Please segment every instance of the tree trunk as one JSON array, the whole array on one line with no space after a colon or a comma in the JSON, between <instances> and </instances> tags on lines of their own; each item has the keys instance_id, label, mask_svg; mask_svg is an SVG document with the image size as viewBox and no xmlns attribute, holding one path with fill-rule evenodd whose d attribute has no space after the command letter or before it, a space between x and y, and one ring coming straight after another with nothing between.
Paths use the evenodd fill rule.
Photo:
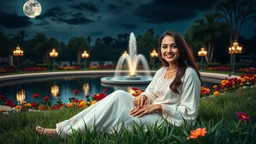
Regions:
<instances>
[{"instance_id":1,"label":"tree trunk","mask_svg":"<svg viewBox=\"0 0 256 144\"><path fill-rule=\"evenodd\" d=\"M81 52L78 52L77 59L77 63L80 64L81 62Z\"/></svg>"}]
</instances>

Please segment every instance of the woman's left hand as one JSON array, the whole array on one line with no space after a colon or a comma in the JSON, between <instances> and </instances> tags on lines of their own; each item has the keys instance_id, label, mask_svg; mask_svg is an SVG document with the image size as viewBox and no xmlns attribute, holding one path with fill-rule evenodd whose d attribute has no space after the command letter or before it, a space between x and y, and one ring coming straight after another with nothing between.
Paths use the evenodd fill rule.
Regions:
<instances>
[{"instance_id":1,"label":"woman's left hand","mask_svg":"<svg viewBox=\"0 0 256 144\"><path fill-rule=\"evenodd\" d=\"M159 108L159 106L157 105L143 105L143 107L139 108L137 107L132 110L131 109L130 116L131 114L134 118L134 116L138 116L138 118L139 118L147 114L153 113L153 112Z\"/></svg>"}]
</instances>

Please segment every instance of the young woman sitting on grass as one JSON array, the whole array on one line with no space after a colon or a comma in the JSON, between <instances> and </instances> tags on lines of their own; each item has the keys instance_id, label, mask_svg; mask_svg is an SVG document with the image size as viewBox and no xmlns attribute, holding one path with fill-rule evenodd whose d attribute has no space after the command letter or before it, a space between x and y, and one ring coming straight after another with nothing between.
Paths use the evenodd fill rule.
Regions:
<instances>
[{"instance_id":1,"label":"young woman sitting on grass","mask_svg":"<svg viewBox=\"0 0 256 144\"><path fill-rule=\"evenodd\" d=\"M200 94L201 82L200 75L195 64L195 61L191 50L180 33L172 30L167 30L162 36L159 41L159 49L158 47L159 58L163 64L163 67L158 70L154 76L153 79L144 92L135 98L130 94L122 90L118 90L109 95L105 98L92 106L87 108L69 119L56 124L56 129L44 128L37 126L36 128L36 132L41 135L58 136L65 137L66 135L70 135L75 131L84 131L86 128L91 130L94 128L98 131L106 130L106 131L110 132L114 129L119 131L121 125L123 125L130 130L135 122L140 125L145 124L155 124L160 125L165 119L172 124L176 126L182 125L185 121L191 124L194 124L198 114L198 109Z\"/></svg>"}]
</instances>

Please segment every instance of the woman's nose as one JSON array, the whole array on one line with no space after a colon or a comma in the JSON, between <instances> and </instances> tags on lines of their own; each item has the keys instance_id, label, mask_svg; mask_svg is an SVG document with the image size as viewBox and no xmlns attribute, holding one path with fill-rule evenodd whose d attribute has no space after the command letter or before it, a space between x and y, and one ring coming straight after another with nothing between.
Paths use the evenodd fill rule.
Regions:
<instances>
[{"instance_id":1,"label":"woman's nose","mask_svg":"<svg viewBox=\"0 0 256 144\"><path fill-rule=\"evenodd\" d=\"M168 47L167 48L167 52L171 52L172 51L170 46Z\"/></svg>"}]
</instances>

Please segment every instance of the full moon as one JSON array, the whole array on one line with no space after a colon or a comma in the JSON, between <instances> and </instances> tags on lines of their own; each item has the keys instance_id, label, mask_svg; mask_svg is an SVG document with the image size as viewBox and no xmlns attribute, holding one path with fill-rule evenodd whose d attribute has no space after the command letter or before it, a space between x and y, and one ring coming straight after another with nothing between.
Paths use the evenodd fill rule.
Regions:
<instances>
[{"instance_id":1,"label":"full moon","mask_svg":"<svg viewBox=\"0 0 256 144\"><path fill-rule=\"evenodd\" d=\"M23 7L23 11L27 17L28 16L30 18L36 18L34 17L39 16L42 10L42 8L39 2L35 0L30 0L26 2Z\"/></svg>"}]
</instances>

